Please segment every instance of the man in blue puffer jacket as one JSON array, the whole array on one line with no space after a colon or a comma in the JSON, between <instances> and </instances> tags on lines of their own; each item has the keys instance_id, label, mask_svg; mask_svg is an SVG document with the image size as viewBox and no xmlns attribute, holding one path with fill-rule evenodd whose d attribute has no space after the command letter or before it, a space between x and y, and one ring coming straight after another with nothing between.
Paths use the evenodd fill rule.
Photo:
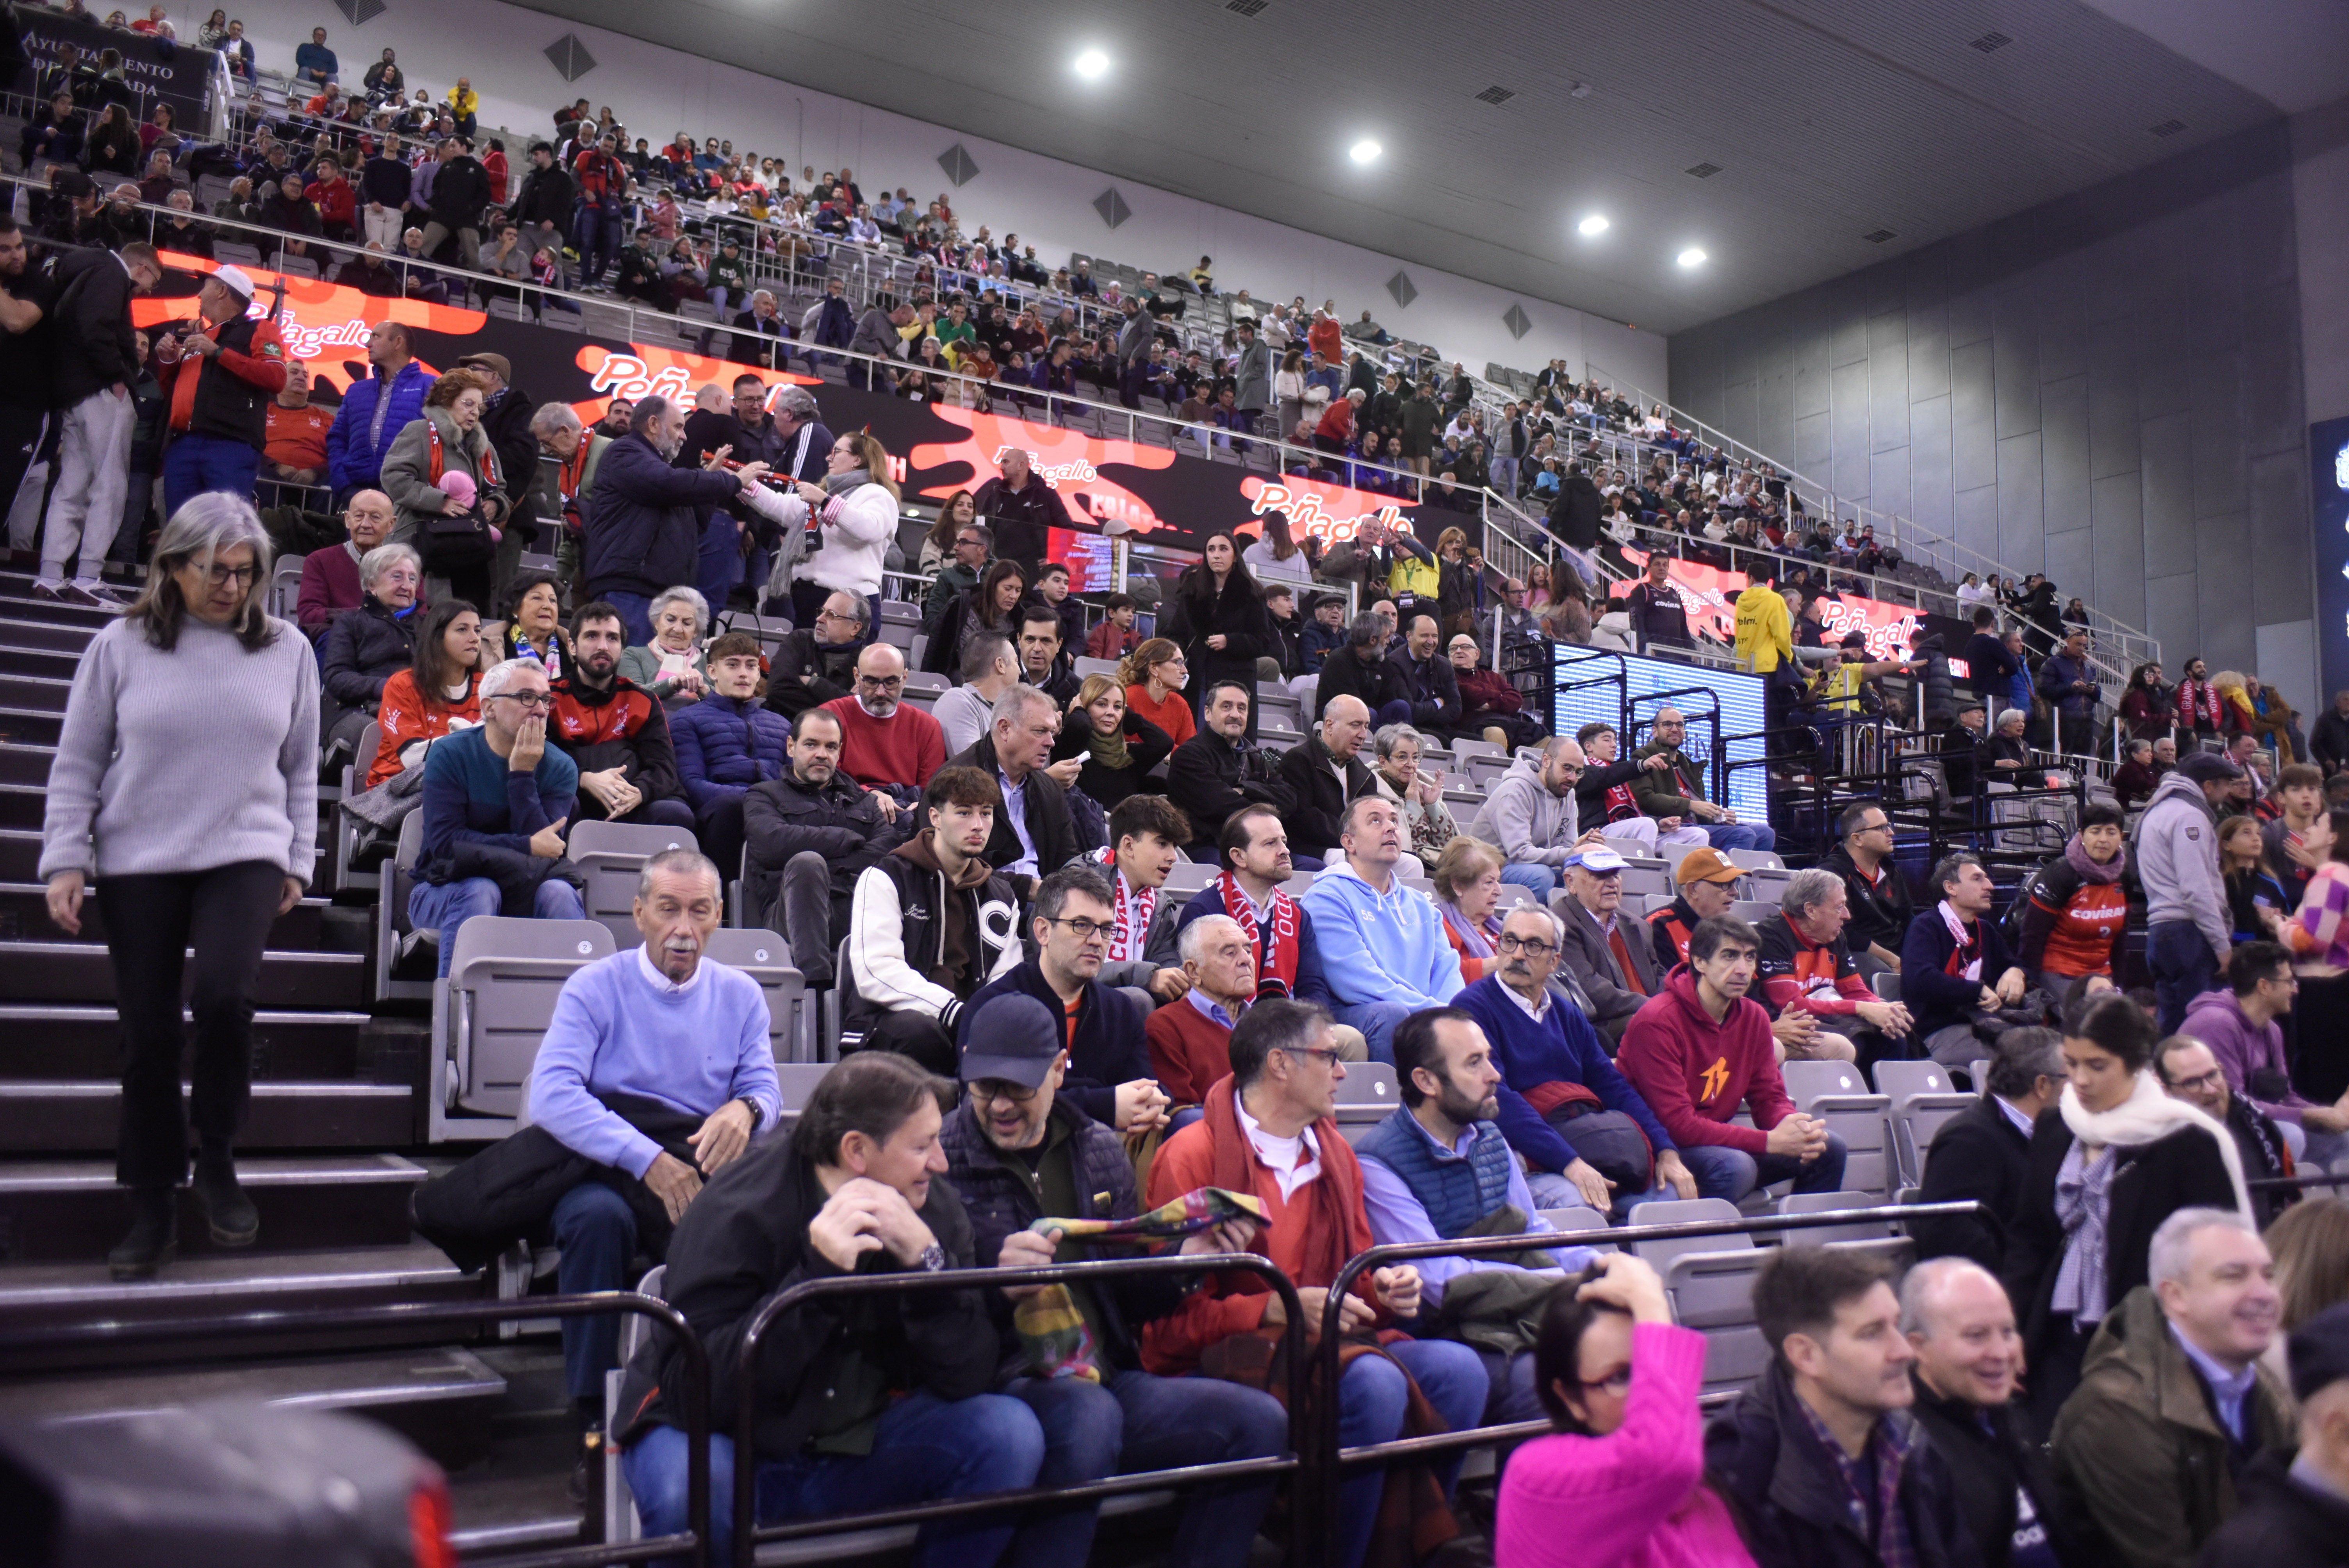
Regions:
<instances>
[{"instance_id":1,"label":"man in blue puffer jacket","mask_svg":"<svg viewBox=\"0 0 2349 1568\"><path fill-rule=\"evenodd\" d=\"M327 433L328 476L339 511L354 490L378 488L384 459L394 440L408 425L421 417L424 399L438 378L413 358L409 327L396 321L381 321L372 327L367 343L367 356L376 374L350 386Z\"/></svg>"},{"instance_id":2,"label":"man in blue puffer jacket","mask_svg":"<svg viewBox=\"0 0 2349 1568\"><path fill-rule=\"evenodd\" d=\"M731 472L670 466L683 444L688 407L654 395L634 405L628 435L614 440L605 450L584 505L585 593L618 606L626 619L630 645L647 645L653 640L648 611L652 597L669 587L695 583L701 544L701 513L745 493L751 486ZM733 861L720 859L718 863L730 872Z\"/></svg>"},{"instance_id":3,"label":"man in blue puffer jacket","mask_svg":"<svg viewBox=\"0 0 2349 1568\"><path fill-rule=\"evenodd\" d=\"M711 693L700 700L676 711L670 721L678 775L695 811L695 831L700 849L730 877L740 872L745 838L743 805L750 786L778 778L787 770L791 722L759 701L762 658L759 640L746 633L727 633L711 643L705 656Z\"/></svg>"}]
</instances>

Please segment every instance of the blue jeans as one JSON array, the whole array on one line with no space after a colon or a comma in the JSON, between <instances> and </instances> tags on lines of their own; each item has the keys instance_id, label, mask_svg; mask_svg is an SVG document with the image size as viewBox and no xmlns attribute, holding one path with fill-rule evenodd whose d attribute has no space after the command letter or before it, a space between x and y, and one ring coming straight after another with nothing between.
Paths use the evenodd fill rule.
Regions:
<instances>
[{"instance_id":1,"label":"blue jeans","mask_svg":"<svg viewBox=\"0 0 2349 1568\"><path fill-rule=\"evenodd\" d=\"M1006 1391L1033 1410L1044 1434L1044 1458L1036 1480L1040 1485L1071 1485L1113 1475L1277 1455L1288 1447L1288 1414L1272 1396L1239 1384L1204 1377L1160 1377L1135 1370L1112 1373L1102 1385L1074 1378L1019 1378ZM1198 1489L1185 1494L1180 1523L1165 1562L1178 1568L1218 1568L1245 1562L1276 1484L1268 1478L1256 1483ZM1022 1568L1083 1568L1092 1542L1098 1509L1090 1503L1028 1518L1019 1530L1011 1557Z\"/></svg>"},{"instance_id":2,"label":"blue jeans","mask_svg":"<svg viewBox=\"0 0 2349 1568\"><path fill-rule=\"evenodd\" d=\"M1840 1191L1848 1151L1838 1135L1829 1132L1824 1152L1808 1163L1788 1156L1767 1154L1757 1157L1724 1145L1682 1145L1678 1151L1697 1183L1700 1196L1723 1198L1736 1203L1759 1186L1793 1179L1795 1192L1806 1193Z\"/></svg>"},{"instance_id":3,"label":"blue jeans","mask_svg":"<svg viewBox=\"0 0 2349 1568\"><path fill-rule=\"evenodd\" d=\"M649 616L651 597L612 589L600 596L621 612L626 630L629 644L633 646L646 646L651 644L654 634ZM581 591L585 592L583 582Z\"/></svg>"},{"instance_id":4,"label":"blue jeans","mask_svg":"<svg viewBox=\"0 0 2349 1568\"><path fill-rule=\"evenodd\" d=\"M1727 823L1699 824L1714 850L1726 851L1734 849L1774 850L1775 842L1775 830L1769 824Z\"/></svg>"},{"instance_id":5,"label":"blue jeans","mask_svg":"<svg viewBox=\"0 0 2349 1568\"><path fill-rule=\"evenodd\" d=\"M1357 1029L1363 1035L1371 1059L1392 1066L1395 1060L1392 1042L1393 1029L1413 1010L1401 1004L1390 1002L1352 1003L1336 1002L1331 1009L1336 1022Z\"/></svg>"},{"instance_id":6,"label":"blue jeans","mask_svg":"<svg viewBox=\"0 0 2349 1568\"><path fill-rule=\"evenodd\" d=\"M1558 875L1555 869L1539 862L1512 862L1502 866L1499 878L1503 882L1524 886L1533 892L1539 902L1546 907L1551 894L1558 885Z\"/></svg>"},{"instance_id":7,"label":"blue jeans","mask_svg":"<svg viewBox=\"0 0 2349 1568\"><path fill-rule=\"evenodd\" d=\"M417 883L412 889L409 910L410 923L418 929L436 929L440 932L438 975L445 978L449 974L458 926L475 915L497 915L502 901L499 885L489 878L470 878L444 884ZM568 883L550 877L537 887L533 913L537 919L585 919L579 893Z\"/></svg>"},{"instance_id":8,"label":"blue jeans","mask_svg":"<svg viewBox=\"0 0 2349 1568\"><path fill-rule=\"evenodd\" d=\"M1034 1414L1020 1401L1000 1394L948 1401L923 1389L895 1402L880 1418L874 1449L865 1457L811 1455L758 1463L755 1514L761 1524L1024 1488L1033 1484L1044 1457L1044 1436ZM647 1535L674 1534L686 1527L687 1439L681 1429L656 1427L624 1453L623 1468ZM915 1557L921 1568L992 1568L1013 1535L1014 1520L977 1514L923 1525ZM730 1437L713 1433L710 1440L711 1563L730 1562L734 1449Z\"/></svg>"},{"instance_id":9,"label":"blue jeans","mask_svg":"<svg viewBox=\"0 0 2349 1568\"><path fill-rule=\"evenodd\" d=\"M586 1181L568 1191L557 1202L553 1217L554 1241L560 1252L557 1277L559 1292L568 1295L626 1289L626 1272L636 1251L636 1230L633 1212L618 1191L597 1181ZM574 1400L594 1398L600 1408L605 1372L616 1367L620 1317L616 1313L564 1318L561 1323L567 1393Z\"/></svg>"},{"instance_id":10,"label":"blue jeans","mask_svg":"<svg viewBox=\"0 0 2349 1568\"><path fill-rule=\"evenodd\" d=\"M2147 933L2147 961L2154 978L2158 1005L2159 1031L2165 1037L2181 1030L2188 1005L2197 996L2219 985L2216 954L2198 926L2192 921L2165 921L2151 924Z\"/></svg>"},{"instance_id":11,"label":"blue jeans","mask_svg":"<svg viewBox=\"0 0 2349 1568\"><path fill-rule=\"evenodd\" d=\"M1466 1430L1478 1424L1491 1394L1492 1384L1476 1352L1462 1343L1429 1339L1401 1341L1385 1347L1392 1361L1378 1356L1360 1356L1347 1366L1340 1383L1340 1442L1347 1448L1389 1441L1402 1436L1409 1387L1396 1364L1408 1373L1452 1431ZM1342 1485L1341 1535L1330 1568L1358 1568L1364 1558L1376 1521L1384 1475L1373 1467L1358 1471ZM1456 1452L1436 1463L1437 1479L1449 1495L1465 1455Z\"/></svg>"},{"instance_id":12,"label":"blue jeans","mask_svg":"<svg viewBox=\"0 0 2349 1568\"><path fill-rule=\"evenodd\" d=\"M174 437L166 451L162 468L167 518L175 514L194 494L214 490L229 491L250 501L254 495L261 451L243 442L192 430Z\"/></svg>"}]
</instances>

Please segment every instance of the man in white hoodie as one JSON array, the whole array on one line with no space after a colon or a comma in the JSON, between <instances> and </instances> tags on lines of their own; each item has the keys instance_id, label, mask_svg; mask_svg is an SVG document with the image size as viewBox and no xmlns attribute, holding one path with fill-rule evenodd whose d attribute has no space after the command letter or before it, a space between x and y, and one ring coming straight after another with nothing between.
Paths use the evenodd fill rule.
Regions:
<instances>
[{"instance_id":1,"label":"man in white hoodie","mask_svg":"<svg viewBox=\"0 0 2349 1568\"><path fill-rule=\"evenodd\" d=\"M1567 857L1586 843L1596 846L1600 837L1596 825L1587 835L1578 829L1576 790L1588 763L1581 747L1571 738L1553 738L1545 742L1537 756L1520 752L1510 769L1493 785L1485 804L1468 830L1470 835L1499 847L1505 858L1501 880L1525 886L1545 903L1557 886Z\"/></svg>"},{"instance_id":2,"label":"man in white hoodie","mask_svg":"<svg viewBox=\"0 0 2349 1568\"><path fill-rule=\"evenodd\" d=\"M2230 789L2243 774L2222 753L2196 752L2159 782L2137 826L2134 859L2147 901L2147 958L2159 1002L2159 1032L2166 1037L2182 1029L2188 1006L2200 993L2216 989L2230 952L2231 920L2220 868L2216 827Z\"/></svg>"},{"instance_id":3,"label":"man in white hoodie","mask_svg":"<svg viewBox=\"0 0 2349 1568\"><path fill-rule=\"evenodd\" d=\"M1447 1006L1464 986L1459 958L1444 936L1442 922L1431 899L1402 884L1395 873L1406 842L1396 803L1371 794L1351 800L1342 820L1339 854L1332 856L1299 902L1311 917L1336 1020L1363 1034L1371 1058L1392 1065L1392 1031L1403 1017L1421 1008Z\"/></svg>"}]
</instances>

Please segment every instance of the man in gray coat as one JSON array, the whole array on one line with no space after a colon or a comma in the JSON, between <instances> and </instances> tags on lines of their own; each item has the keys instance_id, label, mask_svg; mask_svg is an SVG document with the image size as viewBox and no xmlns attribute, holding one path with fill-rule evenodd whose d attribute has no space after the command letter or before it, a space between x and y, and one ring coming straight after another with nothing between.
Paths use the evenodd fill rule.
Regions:
<instances>
[{"instance_id":1,"label":"man in gray coat","mask_svg":"<svg viewBox=\"0 0 2349 1568\"><path fill-rule=\"evenodd\" d=\"M1154 337L1154 321L1143 309L1140 299L1129 296L1123 303L1125 318L1116 343L1117 366L1121 373L1134 361L1143 357Z\"/></svg>"},{"instance_id":2,"label":"man in gray coat","mask_svg":"<svg viewBox=\"0 0 2349 1568\"><path fill-rule=\"evenodd\" d=\"M2158 783L2137 825L2134 859L2147 901L2147 959L2159 1001L2159 1030L2164 1037L2180 1031L2192 998L2217 986L2230 953L2231 921L2220 861L2216 826L2230 789L2243 775L2222 753L2195 752Z\"/></svg>"},{"instance_id":3,"label":"man in gray coat","mask_svg":"<svg viewBox=\"0 0 2349 1568\"><path fill-rule=\"evenodd\" d=\"M912 322L916 315L913 305L901 301L885 312L878 303L870 305L864 314L848 346L852 353L869 356L881 359L903 359L907 357L905 346L899 331ZM873 366L861 360L851 361L847 374L851 384L861 388L868 387Z\"/></svg>"},{"instance_id":4,"label":"man in gray coat","mask_svg":"<svg viewBox=\"0 0 2349 1568\"><path fill-rule=\"evenodd\" d=\"M1499 848L1505 859L1502 880L1526 886L1545 903L1559 882L1561 871L1576 849L1601 842L1597 825L1586 835L1578 827L1575 790L1586 765L1585 753L1570 738L1550 738L1537 754L1519 752L1510 769L1493 784L1484 806L1469 828L1470 835Z\"/></svg>"},{"instance_id":5,"label":"man in gray coat","mask_svg":"<svg viewBox=\"0 0 2349 1568\"><path fill-rule=\"evenodd\" d=\"M1269 347L1257 338L1254 321L1243 318L1235 325L1238 348L1234 366L1236 384L1235 405L1241 413L1241 428L1253 434L1256 420L1272 402L1271 379L1271 356Z\"/></svg>"},{"instance_id":6,"label":"man in gray coat","mask_svg":"<svg viewBox=\"0 0 2349 1568\"><path fill-rule=\"evenodd\" d=\"M1621 1041L1632 1016L1661 988L1654 948L1644 923L1621 913L1621 874L1629 862L1610 848L1578 848L1567 860L1568 897L1557 901L1552 911L1558 918L1562 941L1560 954L1563 972L1570 974L1591 1001L1590 1022L1605 1037L1610 1053Z\"/></svg>"}]
</instances>

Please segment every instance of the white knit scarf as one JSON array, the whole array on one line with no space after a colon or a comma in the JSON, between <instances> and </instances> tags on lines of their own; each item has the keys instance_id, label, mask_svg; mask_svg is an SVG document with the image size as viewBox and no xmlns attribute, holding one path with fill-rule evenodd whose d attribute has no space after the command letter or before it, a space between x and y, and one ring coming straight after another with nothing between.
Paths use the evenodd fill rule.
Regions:
<instances>
[{"instance_id":1,"label":"white knit scarf","mask_svg":"<svg viewBox=\"0 0 2349 1568\"><path fill-rule=\"evenodd\" d=\"M2110 1110L2095 1114L2083 1108L2069 1083L2063 1090L2058 1106L2065 1124L2082 1143L2093 1146L2136 1147L2149 1143L2185 1124L2199 1128L2215 1140L2231 1181L2239 1212L2249 1218L2252 1213L2239 1152L2231 1133L2204 1111L2166 1093L2154 1072L2139 1070L2130 1098Z\"/></svg>"}]
</instances>

